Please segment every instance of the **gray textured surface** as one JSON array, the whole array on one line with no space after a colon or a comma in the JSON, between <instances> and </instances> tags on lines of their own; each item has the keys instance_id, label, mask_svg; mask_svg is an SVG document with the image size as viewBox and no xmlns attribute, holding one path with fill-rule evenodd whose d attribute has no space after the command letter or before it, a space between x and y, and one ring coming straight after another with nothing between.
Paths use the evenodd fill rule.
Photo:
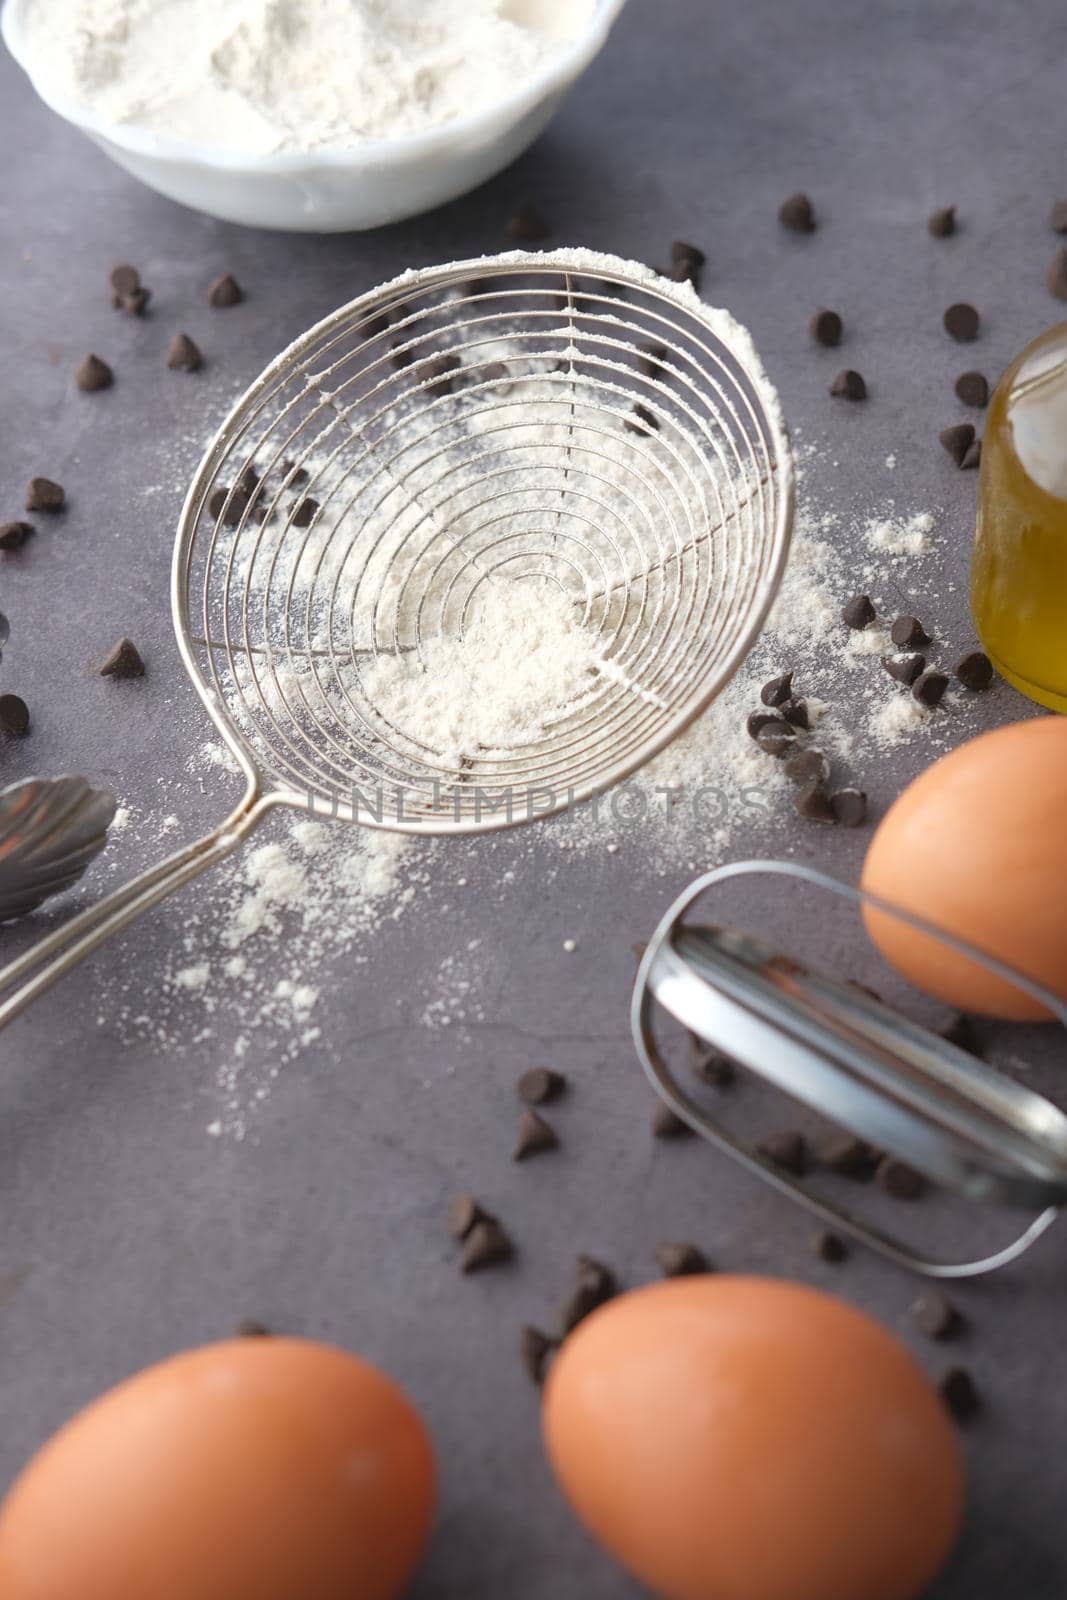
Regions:
<instances>
[{"instance_id":1,"label":"gray textured surface","mask_svg":"<svg viewBox=\"0 0 1067 1600\"><path fill-rule=\"evenodd\" d=\"M15 630L0 687L24 692L35 716L32 738L0 753L2 777L74 769L108 782L150 817L179 807L189 836L223 814L225 780L184 778L185 759L208 733L172 641L165 596L173 524L209 411L312 320L401 267L493 249L514 197L536 196L560 239L656 260L678 234L709 248L705 293L750 324L794 426L827 449L809 470L808 492L866 508L881 495L951 507L941 626L966 639L964 588L975 480L955 477L935 433L958 414L950 380L972 363L992 374L1057 313L1043 286L1049 201L1064 189L1066 15L1059 0L854 6L843 0L750 0L742 6L633 0L611 44L549 134L511 173L437 214L372 235L329 239L254 235L197 218L141 189L37 105L10 61L0 61L0 515L18 515L24 478L45 471L68 484L70 511L0 572L0 600ZM127 1036L108 1013L119 964L150 1012L188 908L210 905L210 880L152 916L134 938L84 967L2 1040L0 1091L0 1479L66 1415L111 1381L171 1350L226 1333L240 1315L354 1347L389 1367L424 1407L443 1467L441 1520L415 1593L426 1600L604 1600L636 1592L584 1538L552 1490L538 1443L536 1402L514 1355L518 1324L543 1318L558 1298L576 1245L604 1255L631 1284L648 1277L659 1237L696 1237L723 1266L761 1268L831 1285L905 1332L912 1282L865 1257L836 1270L809 1259L801 1216L695 1144L653 1147L625 1025L631 949L687 874L655 875L637 854L566 859L505 837L489 853L461 845L465 893L430 887L415 910L377 936L363 967L338 957L319 970L321 1040L285 1072L245 1142L207 1138L216 1062L237 1023L220 1016L214 1045L158 1050ZM1023 1269L958 1292L973 1329L958 1355L975 1369L988 1409L968 1435L971 1484L967 1533L935 1596L1051 1600L1067 1586L1063 1244L1054 1232ZM517 1072L548 1058L574 1078L560 1155L516 1169L508 1162ZM469 1184L501 1211L522 1246L515 1268L461 1282L441 1221L448 1193ZM443 951L481 938L482 1023L431 1032L419 1020ZM821 302L840 307L852 331L846 355L871 385L867 407L836 407L825 394L839 357L808 346L806 317ZM783 816L759 842L854 875L864 837L805 832ZM102 288L113 260L134 259L158 298L146 324L116 316ZM151 673L139 686L103 683L91 665L123 630L141 642ZM824 225L811 240L784 237L774 220L779 199L801 186L813 193ZM195 381L162 369L166 337L180 324L202 341L212 365ZM972 298L985 317L981 344L960 351L940 331L940 311L954 298ZM863 770L880 807L927 758L917 744ZM69 374L90 347L113 361L119 378L110 395L78 396ZM221 316L203 306L203 285L225 268L249 286L247 304ZM112 875L146 865L154 849L150 828L112 845ZM963 229L945 245L927 239L925 214L954 200ZM1023 704L1002 690L982 707L987 722L1021 714ZM0 932L0 956L23 947L30 928ZM951 1356L915 1345L932 1371Z\"/></svg>"}]
</instances>

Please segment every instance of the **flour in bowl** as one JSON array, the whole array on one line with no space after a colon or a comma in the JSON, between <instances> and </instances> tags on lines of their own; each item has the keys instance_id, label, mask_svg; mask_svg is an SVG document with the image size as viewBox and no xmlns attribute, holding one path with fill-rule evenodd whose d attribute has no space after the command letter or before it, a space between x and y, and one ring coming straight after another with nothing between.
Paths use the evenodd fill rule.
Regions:
<instances>
[{"instance_id":1,"label":"flour in bowl","mask_svg":"<svg viewBox=\"0 0 1067 1600\"><path fill-rule=\"evenodd\" d=\"M517 0L33 0L27 8L26 33L34 70L50 91L77 104L109 123L137 125L159 134L254 154L349 147L429 130L506 100L589 22L594 1Z\"/></svg>"}]
</instances>

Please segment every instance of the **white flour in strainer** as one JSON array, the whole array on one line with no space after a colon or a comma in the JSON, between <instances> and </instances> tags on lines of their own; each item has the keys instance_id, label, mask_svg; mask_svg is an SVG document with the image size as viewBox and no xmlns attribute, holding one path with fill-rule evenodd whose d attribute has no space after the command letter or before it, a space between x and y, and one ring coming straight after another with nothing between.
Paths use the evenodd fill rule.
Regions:
<instances>
[{"instance_id":1,"label":"white flour in strainer","mask_svg":"<svg viewBox=\"0 0 1067 1600\"><path fill-rule=\"evenodd\" d=\"M572 600L557 586L542 580L482 585L463 633L429 640L419 655L378 656L362 669L362 688L381 716L413 743L433 750L446 766L455 768L481 750L515 746L542 736L554 711L561 712L584 694L601 666L592 635L579 625Z\"/></svg>"}]
</instances>

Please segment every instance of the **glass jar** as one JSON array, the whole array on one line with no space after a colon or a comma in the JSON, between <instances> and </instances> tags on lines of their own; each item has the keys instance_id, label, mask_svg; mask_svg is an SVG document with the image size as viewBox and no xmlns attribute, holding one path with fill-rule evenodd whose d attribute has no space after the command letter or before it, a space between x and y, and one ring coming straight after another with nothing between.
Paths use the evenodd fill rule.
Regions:
<instances>
[{"instance_id":1,"label":"glass jar","mask_svg":"<svg viewBox=\"0 0 1067 1600\"><path fill-rule=\"evenodd\" d=\"M1067 326L1066 322L1041 335L1009 367L997 387L990 404L982 449L976 537L971 575L971 605L979 637L998 671L1023 694L1056 711L1067 712Z\"/></svg>"}]
</instances>

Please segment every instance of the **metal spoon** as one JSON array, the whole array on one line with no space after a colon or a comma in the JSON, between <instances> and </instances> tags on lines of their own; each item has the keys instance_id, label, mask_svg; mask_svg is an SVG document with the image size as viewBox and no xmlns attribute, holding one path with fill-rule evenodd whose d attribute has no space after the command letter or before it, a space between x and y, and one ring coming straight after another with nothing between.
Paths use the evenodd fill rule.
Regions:
<instances>
[{"instance_id":1,"label":"metal spoon","mask_svg":"<svg viewBox=\"0 0 1067 1600\"><path fill-rule=\"evenodd\" d=\"M73 885L104 846L116 806L113 794L93 788L82 776L65 776L53 779L31 778L0 790L0 923L29 913L50 897ZM5 638L6 621L0 616L0 639Z\"/></svg>"}]
</instances>

